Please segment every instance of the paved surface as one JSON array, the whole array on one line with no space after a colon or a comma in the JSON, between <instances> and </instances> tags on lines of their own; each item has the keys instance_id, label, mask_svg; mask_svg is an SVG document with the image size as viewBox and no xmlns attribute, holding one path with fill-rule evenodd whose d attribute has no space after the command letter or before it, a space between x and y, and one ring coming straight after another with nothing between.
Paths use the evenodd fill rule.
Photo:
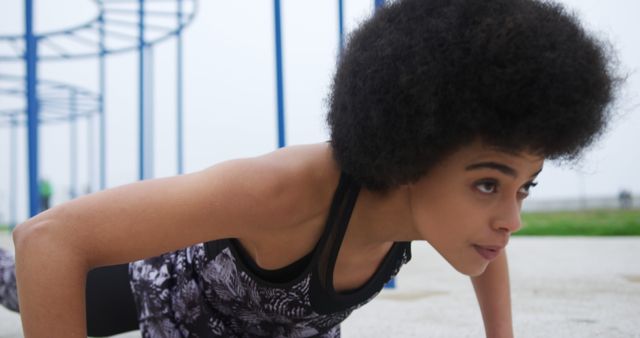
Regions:
<instances>
[{"instance_id":1,"label":"paved surface","mask_svg":"<svg viewBox=\"0 0 640 338\"><path fill-rule=\"evenodd\" d=\"M516 337L575 337L640 338L640 237L602 238L569 237L565 238L513 238L509 250L512 285L512 297ZM355 312L343 323L343 337L447 337L484 337L480 314L469 279L452 270L427 244L413 243L413 260L403 269L397 282L397 289L383 291L379 297L363 308ZM19 316L0 308L0 338L22 338ZM8 235L0 234L0 247L12 247ZM137 332L116 336L120 338L140 337Z\"/></svg>"}]
</instances>

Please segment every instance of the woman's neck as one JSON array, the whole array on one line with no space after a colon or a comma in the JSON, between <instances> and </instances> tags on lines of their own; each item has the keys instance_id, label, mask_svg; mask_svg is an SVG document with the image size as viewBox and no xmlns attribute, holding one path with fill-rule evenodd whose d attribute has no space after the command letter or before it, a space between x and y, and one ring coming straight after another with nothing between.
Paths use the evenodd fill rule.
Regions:
<instances>
[{"instance_id":1,"label":"woman's neck","mask_svg":"<svg viewBox=\"0 0 640 338\"><path fill-rule=\"evenodd\" d=\"M418 240L421 239L413 224L407 190L403 185L393 190L384 193L372 191L363 188L360 192L348 227L347 234L352 244L361 247L376 247L393 242Z\"/></svg>"}]
</instances>

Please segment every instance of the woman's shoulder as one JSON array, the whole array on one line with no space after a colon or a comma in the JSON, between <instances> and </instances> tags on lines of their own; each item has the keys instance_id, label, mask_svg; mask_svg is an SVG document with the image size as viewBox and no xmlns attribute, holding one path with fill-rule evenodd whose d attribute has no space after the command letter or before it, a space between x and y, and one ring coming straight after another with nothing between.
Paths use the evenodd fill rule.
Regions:
<instances>
[{"instance_id":1,"label":"woman's shoulder","mask_svg":"<svg viewBox=\"0 0 640 338\"><path fill-rule=\"evenodd\" d=\"M211 190L207 195L215 195L214 200L225 199L224 205L228 208L234 208L245 211L243 218L247 218L252 226L242 226L234 228L234 238L255 235L266 231L272 234L286 229L289 230L325 216L329 208L340 177L340 171L334 160L330 145L326 143L319 144L299 145L282 148L260 156L233 160L218 164L198 174L198 185L207 190ZM227 200L232 199L237 202L231 203Z\"/></svg>"},{"instance_id":2,"label":"woman's shoulder","mask_svg":"<svg viewBox=\"0 0 640 338\"><path fill-rule=\"evenodd\" d=\"M273 171L274 174L281 174L292 180L304 181L308 185L320 184L321 185L329 184L338 181L340 174L340 170L333 156L331 146L327 143L298 145L282 148L262 156L255 158L255 160L260 161L267 168Z\"/></svg>"},{"instance_id":3,"label":"woman's shoulder","mask_svg":"<svg viewBox=\"0 0 640 338\"><path fill-rule=\"evenodd\" d=\"M254 159L258 166L268 174L270 190L269 194L275 198L282 197L288 200L293 209L292 213L304 218L320 213L324 213L329 207L341 174L340 170L333 157L331 146L327 143L320 143L316 144L299 145L283 148Z\"/></svg>"},{"instance_id":4,"label":"woman's shoulder","mask_svg":"<svg viewBox=\"0 0 640 338\"><path fill-rule=\"evenodd\" d=\"M234 237L238 238L248 250L260 252L261 262L267 266L284 266L283 261L291 262L309 252L315 245L322 231L340 176L340 171L336 165L329 144L313 144L286 147L264 155L239 161L234 171L239 173L243 180L253 187L251 198L258 203L252 203L254 207L249 212L259 215L259 219L249 227L242 227L245 231L237 232ZM289 243L286 248L282 247L282 243ZM274 252L278 253L275 258L271 257Z\"/></svg>"}]
</instances>

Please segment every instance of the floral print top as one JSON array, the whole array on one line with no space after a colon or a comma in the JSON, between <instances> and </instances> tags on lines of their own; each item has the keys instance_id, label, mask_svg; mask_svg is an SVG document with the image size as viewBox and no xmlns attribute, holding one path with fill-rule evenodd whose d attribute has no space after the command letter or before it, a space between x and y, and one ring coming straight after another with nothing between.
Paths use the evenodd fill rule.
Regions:
<instances>
[{"instance_id":1,"label":"floral print top","mask_svg":"<svg viewBox=\"0 0 640 338\"><path fill-rule=\"evenodd\" d=\"M129 270L132 289L137 305L142 337L340 337L340 323L354 310L371 300L411 257L410 242L398 242L394 244L370 280L360 288L344 293L335 292L332 285L335 262L354 205L360 188L348 175L343 174L335 194L324 232L315 249L310 253L308 263L299 271L293 273L288 280L273 281L262 278L257 266L247 262L247 257L232 239L223 239L199 244L152 258L130 263Z\"/></svg>"}]
</instances>

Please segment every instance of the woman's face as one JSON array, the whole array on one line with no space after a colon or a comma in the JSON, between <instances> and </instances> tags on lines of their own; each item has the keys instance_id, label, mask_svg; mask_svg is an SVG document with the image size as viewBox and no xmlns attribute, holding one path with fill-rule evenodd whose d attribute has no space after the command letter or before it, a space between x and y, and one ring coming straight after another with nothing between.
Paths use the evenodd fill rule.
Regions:
<instances>
[{"instance_id":1,"label":"woman's face","mask_svg":"<svg viewBox=\"0 0 640 338\"><path fill-rule=\"evenodd\" d=\"M443 160L426 175L415 183L409 186L410 203L415 230L427 241L458 271L469 276L475 276L483 273L488 264L503 251L512 233L521 228L520 212L522 201L529 195L529 189L535 185L534 180L543 167L544 158L527 153L509 154L476 142L459 150Z\"/></svg>"}]
</instances>

